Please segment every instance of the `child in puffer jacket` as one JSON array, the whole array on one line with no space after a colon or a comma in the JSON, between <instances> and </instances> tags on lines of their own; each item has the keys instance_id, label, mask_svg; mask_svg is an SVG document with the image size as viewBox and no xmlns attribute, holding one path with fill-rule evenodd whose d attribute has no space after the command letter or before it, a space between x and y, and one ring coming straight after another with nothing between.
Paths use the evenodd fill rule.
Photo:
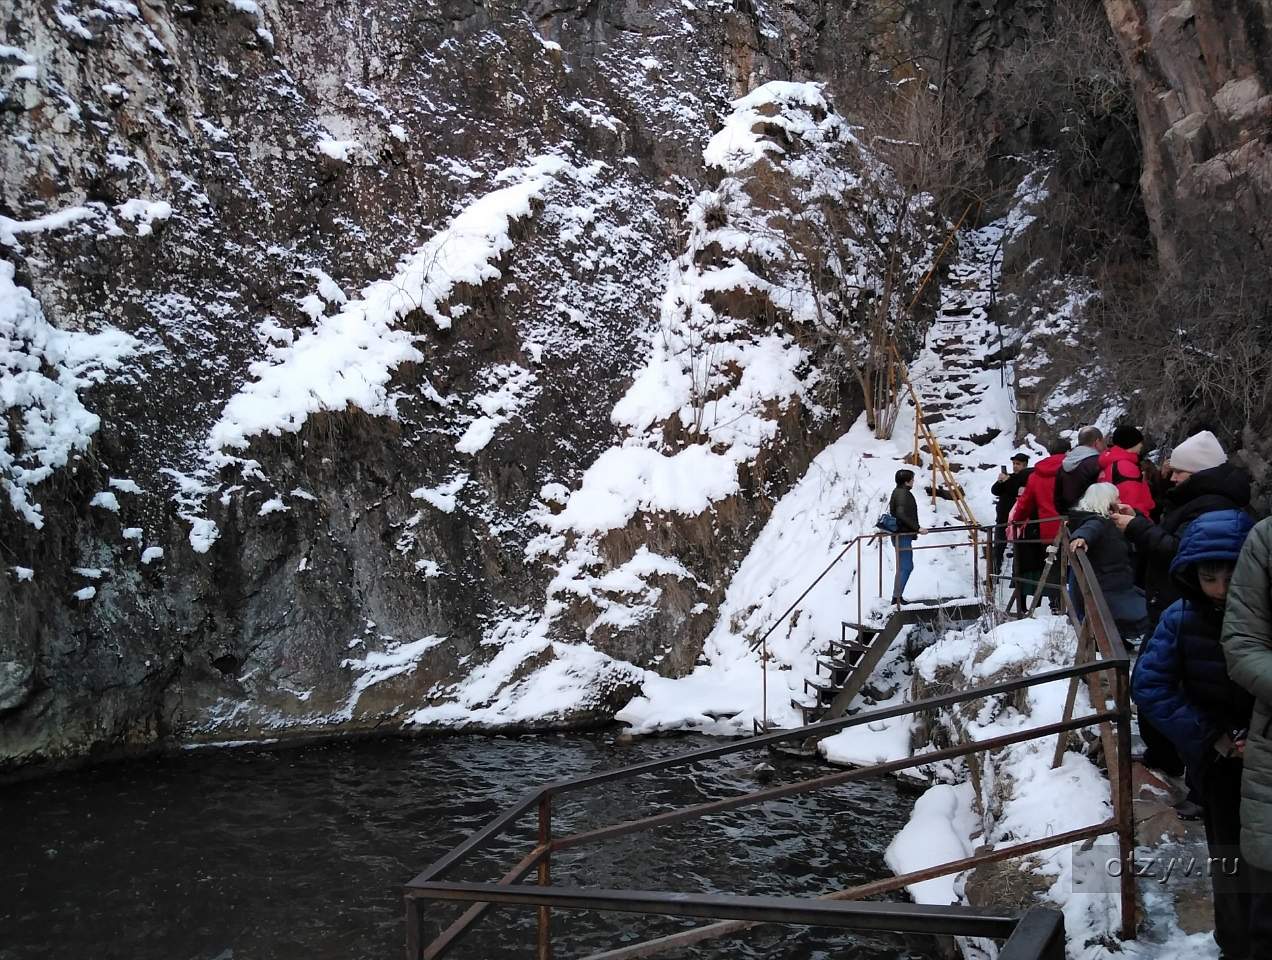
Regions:
<instances>
[{"instance_id":1,"label":"child in puffer jacket","mask_svg":"<svg viewBox=\"0 0 1272 960\"><path fill-rule=\"evenodd\" d=\"M1207 841L1214 863L1210 871L1214 899L1215 935L1223 959L1238 960L1250 957L1251 923L1265 925L1269 918L1252 915L1249 873L1239 861L1242 752L1254 703L1250 694L1230 679L1220 641L1229 580L1253 522L1242 510L1223 510L1201 514L1186 528L1170 570L1183 596L1165 611L1135 668L1131 691L1140 713L1171 740L1185 761L1187 780L1202 798Z\"/></svg>"}]
</instances>

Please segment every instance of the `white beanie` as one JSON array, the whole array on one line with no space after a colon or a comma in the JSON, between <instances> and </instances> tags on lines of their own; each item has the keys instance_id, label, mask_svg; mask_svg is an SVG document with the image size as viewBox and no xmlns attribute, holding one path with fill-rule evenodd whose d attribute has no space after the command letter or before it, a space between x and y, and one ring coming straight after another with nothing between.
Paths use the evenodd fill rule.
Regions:
<instances>
[{"instance_id":1,"label":"white beanie","mask_svg":"<svg viewBox=\"0 0 1272 960\"><path fill-rule=\"evenodd\" d=\"M1169 464L1172 469L1195 473L1227 463L1227 456L1219 442L1211 431L1201 431L1190 437L1175 447L1169 458Z\"/></svg>"}]
</instances>

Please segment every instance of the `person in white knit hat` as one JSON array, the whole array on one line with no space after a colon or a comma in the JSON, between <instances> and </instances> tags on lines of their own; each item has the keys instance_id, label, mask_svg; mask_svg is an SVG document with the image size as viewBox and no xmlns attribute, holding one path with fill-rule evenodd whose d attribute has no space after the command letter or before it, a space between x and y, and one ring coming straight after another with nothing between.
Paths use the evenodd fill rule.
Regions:
<instances>
[{"instance_id":1,"label":"person in white knit hat","mask_svg":"<svg viewBox=\"0 0 1272 960\"><path fill-rule=\"evenodd\" d=\"M1164 473L1173 485L1161 500L1162 512L1158 522L1125 507L1111 518L1134 546L1145 571L1143 585L1148 595L1150 621L1154 627L1162 612L1179 598L1179 593L1168 571L1186 527L1200 514L1216 510L1247 509L1250 502L1250 479L1244 472L1230 463L1222 446L1213 433L1207 430L1193 434L1174 448Z\"/></svg>"},{"instance_id":2,"label":"person in white knit hat","mask_svg":"<svg viewBox=\"0 0 1272 960\"><path fill-rule=\"evenodd\" d=\"M1195 474L1227 463L1228 458L1219 441L1211 431L1203 430L1193 435L1175 447L1169 459L1168 478L1176 484L1181 484Z\"/></svg>"}]
</instances>

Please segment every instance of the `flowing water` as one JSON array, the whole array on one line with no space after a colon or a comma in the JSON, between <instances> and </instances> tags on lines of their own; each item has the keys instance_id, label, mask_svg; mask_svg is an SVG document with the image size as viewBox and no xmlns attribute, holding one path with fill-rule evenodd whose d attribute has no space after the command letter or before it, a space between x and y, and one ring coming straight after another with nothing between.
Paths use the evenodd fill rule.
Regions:
<instances>
[{"instance_id":1,"label":"flowing water","mask_svg":"<svg viewBox=\"0 0 1272 960\"><path fill-rule=\"evenodd\" d=\"M700 736L641 740L622 746L608 733L495 738L471 737L346 742L290 749L196 750L180 756L116 764L36 782L0 786L0 960L63 957L139 960L383 960L403 957L402 884L536 783L717 744ZM913 792L888 778L841 786L578 849L553 861L554 883L703 892L810 895L888 875L881 854L912 808ZM553 813L556 834L756 789L755 754L742 754L605 785L558 801ZM919 958L934 955L932 940L771 925L669 955L682 957ZM559 912L553 914L556 957L574 957L693 925L695 921ZM495 909L450 955L483 959L533 956L533 911ZM454 879L493 880L529 850L533 816L523 830L474 858ZM811 776L812 766L778 762L777 782ZM426 935L457 913L456 907L438 906Z\"/></svg>"}]
</instances>

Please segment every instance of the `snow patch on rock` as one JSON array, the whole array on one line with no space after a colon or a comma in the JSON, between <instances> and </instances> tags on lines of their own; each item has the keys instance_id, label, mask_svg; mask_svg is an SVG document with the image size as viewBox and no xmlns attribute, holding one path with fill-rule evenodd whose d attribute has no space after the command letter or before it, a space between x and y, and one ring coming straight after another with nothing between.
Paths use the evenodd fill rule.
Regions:
<instances>
[{"instance_id":1,"label":"snow patch on rock","mask_svg":"<svg viewBox=\"0 0 1272 960\"><path fill-rule=\"evenodd\" d=\"M310 414L323 410L341 411L352 405L374 416L394 416L394 405L386 385L400 363L423 360L414 335L396 324L417 309L442 330L451 327L453 312L445 307L460 284L479 286L502 275L495 263L513 246L509 231L514 221L531 216L534 204L559 177L580 173L559 157L548 155L502 173L495 180L505 185L478 198L414 253L401 261L394 277L371 284L333 316L321 319L313 329L302 333L272 361L255 363L250 369L254 379L229 400L207 443L212 454L224 448L246 449L253 435L298 432Z\"/></svg>"},{"instance_id":2,"label":"snow patch on rock","mask_svg":"<svg viewBox=\"0 0 1272 960\"><path fill-rule=\"evenodd\" d=\"M140 346L134 337L110 327L96 333L61 330L50 325L30 291L14 284L14 265L0 260L0 410L10 422L8 428L0 431L0 483L13 509L29 523L40 529L44 522L41 506L34 500L34 488L86 449L100 425L100 418L85 407L79 394L103 380Z\"/></svg>"}]
</instances>

